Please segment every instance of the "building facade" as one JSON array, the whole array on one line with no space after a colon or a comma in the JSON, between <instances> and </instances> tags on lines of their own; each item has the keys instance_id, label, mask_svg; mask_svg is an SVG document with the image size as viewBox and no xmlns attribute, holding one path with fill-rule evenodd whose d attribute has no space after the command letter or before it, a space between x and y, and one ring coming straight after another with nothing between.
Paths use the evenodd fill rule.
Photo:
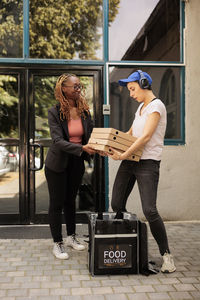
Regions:
<instances>
[{"instance_id":1,"label":"building facade","mask_svg":"<svg viewBox=\"0 0 200 300\"><path fill-rule=\"evenodd\" d=\"M0 120L1 124L0 137L0 224L26 224L47 222L48 202L48 195L43 166L46 153L51 142L47 119L48 108L55 104L54 88L57 77L64 72L77 74L83 83L94 121L95 127L112 127L124 131L129 129L133 120L137 105L129 96L126 88L119 87L118 80L126 77L134 71L140 69L152 75L154 92L166 105L168 122L162 161L158 197L158 207L164 220L200 220L199 181L199 170L198 166L200 161L198 136L199 122L198 85L200 70L198 63L198 56L200 45L200 39L197 32L200 4L198 0L147 0L102 0L56 1L8 0L0 3ZM86 222L86 212L96 210L109 210L113 183L119 163L108 158L104 159L96 155L90 165L86 165L86 172L77 199L77 221ZM143 218L137 185L128 199L127 209Z\"/></svg>"}]
</instances>

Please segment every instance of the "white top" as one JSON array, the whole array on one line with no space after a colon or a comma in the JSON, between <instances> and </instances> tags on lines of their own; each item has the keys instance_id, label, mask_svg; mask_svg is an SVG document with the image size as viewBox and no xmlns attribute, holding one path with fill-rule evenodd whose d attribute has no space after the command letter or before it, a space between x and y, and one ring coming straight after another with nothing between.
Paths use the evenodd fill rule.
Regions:
<instances>
[{"instance_id":1,"label":"white top","mask_svg":"<svg viewBox=\"0 0 200 300\"><path fill-rule=\"evenodd\" d=\"M135 114L135 118L132 125L132 132L133 136L138 137L140 137L143 133L144 127L147 119L149 115L157 111L160 115L160 119L157 127L150 140L145 145L141 159L148 159L161 160L161 156L164 143L164 138L166 129L167 119L167 115L165 106L161 100L157 99L155 99L146 106L143 111L141 116L140 113L141 108L143 105L143 103L140 104Z\"/></svg>"}]
</instances>

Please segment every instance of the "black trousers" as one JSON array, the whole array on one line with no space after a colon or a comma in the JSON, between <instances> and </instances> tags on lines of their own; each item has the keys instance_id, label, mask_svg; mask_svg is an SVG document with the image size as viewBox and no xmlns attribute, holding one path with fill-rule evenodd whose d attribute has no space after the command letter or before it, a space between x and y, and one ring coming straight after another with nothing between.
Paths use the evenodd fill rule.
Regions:
<instances>
[{"instance_id":1,"label":"black trousers","mask_svg":"<svg viewBox=\"0 0 200 300\"><path fill-rule=\"evenodd\" d=\"M48 186L49 194L49 221L51 233L53 238L54 242L62 242L62 213L64 210L64 215L67 233L67 235L71 235L75 233L76 227L75 218L76 210L75 201L80 184L85 170L83 158L72 155L70 156L68 165L65 171L59 173L53 171L46 167L45 168L45 174Z\"/></svg>"},{"instance_id":2,"label":"black trousers","mask_svg":"<svg viewBox=\"0 0 200 300\"><path fill-rule=\"evenodd\" d=\"M146 218L149 223L152 234L158 244L161 255L163 255L166 251L169 252L168 240L164 224L158 212L156 204L157 196L157 192L159 177L159 172L160 162L155 160L147 159L149 160L141 160L138 162L130 161L126 160L122 162L118 170L115 180L113 188L111 205L113 210L117 212L121 212L126 211L126 206L127 200L133 188L136 181L138 185L142 206L143 212Z\"/></svg>"}]
</instances>

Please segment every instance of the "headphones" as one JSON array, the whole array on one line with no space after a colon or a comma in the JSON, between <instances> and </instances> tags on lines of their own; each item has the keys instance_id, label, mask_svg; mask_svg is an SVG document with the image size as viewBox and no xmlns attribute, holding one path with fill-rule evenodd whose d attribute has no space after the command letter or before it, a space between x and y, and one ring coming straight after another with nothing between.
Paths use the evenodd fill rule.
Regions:
<instances>
[{"instance_id":1,"label":"headphones","mask_svg":"<svg viewBox=\"0 0 200 300\"><path fill-rule=\"evenodd\" d=\"M138 74L139 72L140 77L139 82L139 86L143 89L148 89L150 86L148 79L146 78L141 70L137 70Z\"/></svg>"}]
</instances>

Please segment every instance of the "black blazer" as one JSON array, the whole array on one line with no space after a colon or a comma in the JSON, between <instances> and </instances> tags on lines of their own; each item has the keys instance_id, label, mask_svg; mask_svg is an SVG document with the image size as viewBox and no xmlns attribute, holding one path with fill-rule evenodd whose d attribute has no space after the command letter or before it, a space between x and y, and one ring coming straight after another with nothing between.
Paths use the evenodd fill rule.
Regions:
<instances>
[{"instance_id":1,"label":"black blazer","mask_svg":"<svg viewBox=\"0 0 200 300\"><path fill-rule=\"evenodd\" d=\"M48 111L48 119L52 141L52 143L47 154L45 162L46 167L56 172L62 172L67 167L70 154L71 155L82 156L84 159L89 161L90 157L88 153L82 151L82 145L69 142L69 137L67 120L60 120L60 106L59 104L50 108ZM91 119L91 115L87 112L85 112L85 119L81 117L82 122L84 131L82 142L83 145L88 143L93 127L93 124Z\"/></svg>"}]
</instances>

